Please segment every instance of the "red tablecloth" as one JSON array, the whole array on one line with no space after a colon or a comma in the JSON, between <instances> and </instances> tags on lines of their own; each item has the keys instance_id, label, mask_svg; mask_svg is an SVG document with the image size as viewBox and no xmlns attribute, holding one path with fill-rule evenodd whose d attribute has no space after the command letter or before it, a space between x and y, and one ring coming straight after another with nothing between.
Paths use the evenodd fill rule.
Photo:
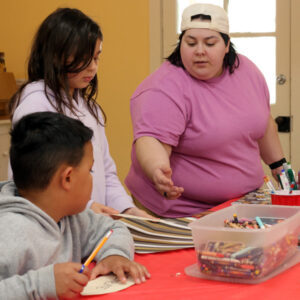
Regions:
<instances>
[{"instance_id":1,"label":"red tablecloth","mask_svg":"<svg viewBox=\"0 0 300 300\"><path fill-rule=\"evenodd\" d=\"M100 299L115 300L172 300L214 299L219 300L223 299L250 300L268 299L277 300L289 299L292 300L300 298L300 263L269 280L256 285L238 284L206 280L188 276L184 273L184 269L188 266L196 263L196 255L194 249L187 250L179 250L165 253L145 254L136 254L135 259L137 262L146 265L151 274L151 278L144 283L132 286L127 289L111 294L95 296L82 296L81 299L90 300Z\"/></svg>"},{"instance_id":2,"label":"red tablecloth","mask_svg":"<svg viewBox=\"0 0 300 300\"><path fill-rule=\"evenodd\" d=\"M111 300L115 299L122 300L185 300L202 299L207 300L211 299L220 300L220 299L253 300L268 299L277 300L290 299L288 300L300 299L300 264L289 269L271 279L256 285L240 284L206 280L189 276L185 274L184 269L188 266L196 263L196 255L194 249L187 249L167 252L163 253L145 254L136 254L134 259L138 262L145 265L151 273L151 278L144 283L132 286L129 288L112 294L93 296L83 296L79 299L85 300L106 299ZM215 210L228 206L233 200L216 208Z\"/></svg>"}]
</instances>

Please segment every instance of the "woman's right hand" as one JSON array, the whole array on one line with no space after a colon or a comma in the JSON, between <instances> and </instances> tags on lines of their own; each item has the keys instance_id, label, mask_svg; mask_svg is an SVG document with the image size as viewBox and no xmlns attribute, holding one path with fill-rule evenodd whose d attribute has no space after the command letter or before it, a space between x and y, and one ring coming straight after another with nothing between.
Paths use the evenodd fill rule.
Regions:
<instances>
[{"instance_id":1,"label":"woman's right hand","mask_svg":"<svg viewBox=\"0 0 300 300\"><path fill-rule=\"evenodd\" d=\"M175 186L171 178L172 174L172 170L170 166L170 158L172 150L172 146L161 142L155 138L146 136L142 137L138 138L135 144L136 150L137 159L142 169L149 179L154 183L155 187L159 193L168 199L175 199L179 197L184 191L183 187L179 187Z\"/></svg>"},{"instance_id":2,"label":"woman's right hand","mask_svg":"<svg viewBox=\"0 0 300 300\"><path fill-rule=\"evenodd\" d=\"M184 190L183 187L179 187L175 186L171 178L172 172L171 168L167 166L165 167L161 167L154 170L153 174L153 178L152 180L155 186L159 193L163 195L165 198L170 199L176 199L181 196Z\"/></svg>"}]
</instances>

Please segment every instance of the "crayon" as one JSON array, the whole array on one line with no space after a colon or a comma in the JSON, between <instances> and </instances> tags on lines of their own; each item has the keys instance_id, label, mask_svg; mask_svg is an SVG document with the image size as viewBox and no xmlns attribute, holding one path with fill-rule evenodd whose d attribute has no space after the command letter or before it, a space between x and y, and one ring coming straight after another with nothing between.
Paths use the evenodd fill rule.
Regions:
<instances>
[{"instance_id":1,"label":"crayon","mask_svg":"<svg viewBox=\"0 0 300 300\"><path fill-rule=\"evenodd\" d=\"M257 216L256 218L255 216L256 222L257 222L260 229L265 229L265 227L261 219L259 219L261 218Z\"/></svg>"}]
</instances>

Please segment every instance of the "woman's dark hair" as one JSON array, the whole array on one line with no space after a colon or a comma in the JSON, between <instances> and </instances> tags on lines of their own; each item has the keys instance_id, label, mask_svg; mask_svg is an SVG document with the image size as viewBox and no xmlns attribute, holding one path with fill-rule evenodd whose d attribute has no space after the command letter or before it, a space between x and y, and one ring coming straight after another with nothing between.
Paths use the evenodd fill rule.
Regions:
<instances>
[{"instance_id":1,"label":"woman's dark hair","mask_svg":"<svg viewBox=\"0 0 300 300\"><path fill-rule=\"evenodd\" d=\"M9 106L11 115L13 114L20 101L21 94L26 85L34 81L43 80L45 84L44 89L47 98L52 106L60 113L64 113L64 107L67 107L74 115L78 114L75 110L70 92L68 81L68 73L78 73L85 69L90 63L93 58L96 43L98 39L103 40L103 36L99 25L79 10L68 8L59 8L47 17L40 26L35 36L31 50L28 65L28 80L18 91L12 98ZM106 118L104 111L96 101L98 86L97 74L93 79L87 87L83 89L75 89L73 97L77 100L79 94L87 101L88 109L98 122L101 123L98 113L97 107L99 107L103 115L105 124ZM50 101L49 92L49 88L54 95L55 103Z\"/></svg>"},{"instance_id":2,"label":"woman's dark hair","mask_svg":"<svg viewBox=\"0 0 300 300\"><path fill-rule=\"evenodd\" d=\"M224 68L229 68L229 71L231 75L233 73L235 69L239 67L239 59L233 44L230 40L229 36L226 34L220 32L220 33L225 44L227 46L229 41L229 52L227 53L226 54L224 58L223 63ZM182 62L180 51L180 48L183 36L186 31L183 31L179 36L179 40L174 50L166 59L172 64L179 67L185 68ZM199 15L192 16L191 20L197 19L204 20L211 20L211 17L208 15L199 14Z\"/></svg>"},{"instance_id":3,"label":"woman's dark hair","mask_svg":"<svg viewBox=\"0 0 300 300\"><path fill-rule=\"evenodd\" d=\"M19 120L11 131L10 161L12 168L14 181L18 189L43 189L47 187L57 169L63 164L66 164L75 167L79 165L84 155L84 146L92 139L93 131L87 127L79 120L71 118L59 113L49 112L37 112L25 116Z\"/></svg>"}]
</instances>

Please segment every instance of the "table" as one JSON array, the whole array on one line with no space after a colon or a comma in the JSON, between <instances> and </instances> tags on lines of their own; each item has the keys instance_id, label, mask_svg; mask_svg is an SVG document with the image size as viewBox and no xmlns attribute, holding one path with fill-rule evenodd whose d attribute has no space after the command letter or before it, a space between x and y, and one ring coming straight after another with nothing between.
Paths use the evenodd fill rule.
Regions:
<instances>
[{"instance_id":1,"label":"table","mask_svg":"<svg viewBox=\"0 0 300 300\"><path fill-rule=\"evenodd\" d=\"M184 271L186 267L196 263L196 254L194 249L186 249L162 253L142 254L136 254L134 259L138 262L146 266L151 274L151 278L144 283L132 286L129 288L112 294L93 296L81 296L80 300L94 300L99 299L116 300L128 300L186 300L201 299L208 300L212 299L217 300L225 299L246 300L255 300L266 299L278 300L289 299L291 300L300 298L300 263L276 276L266 281L256 285L231 283L200 279L186 275ZM215 210L228 206L234 199L214 209Z\"/></svg>"}]
</instances>

